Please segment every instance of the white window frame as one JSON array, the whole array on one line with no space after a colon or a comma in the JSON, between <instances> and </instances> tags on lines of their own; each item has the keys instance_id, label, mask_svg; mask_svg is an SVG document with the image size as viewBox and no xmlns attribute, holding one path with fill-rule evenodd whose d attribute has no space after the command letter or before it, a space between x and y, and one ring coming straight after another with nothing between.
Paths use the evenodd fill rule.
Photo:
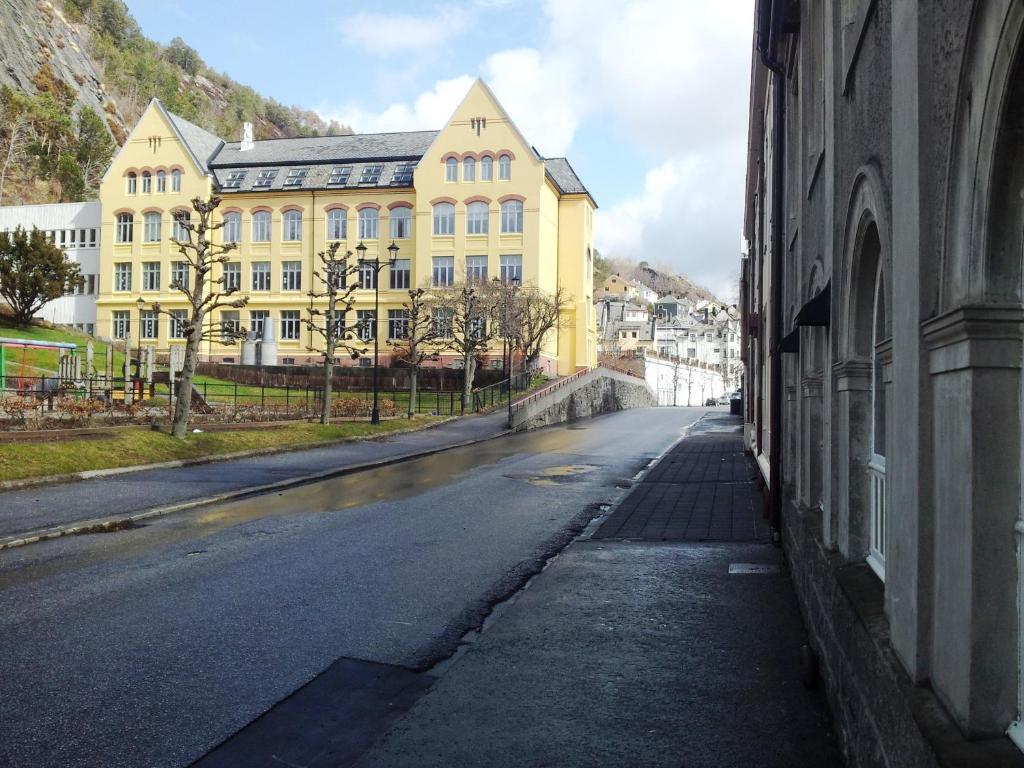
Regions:
<instances>
[{"instance_id":1,"label":"white window frame","mask_svg":"<svg viewBox=\"0 0 1024 768\"><path fill-rule=\"evenodd\" d=\"M379 212L376 208L369 207L358 210L358 228L360 240L375 240L379 238Z\"/></svg>"},{"instance_id":2,"label":"white window frame","mask_svg":"<svg viewBox=\"0 0 1024 768\"><path fill-rule=\"evenodd\" d=\"M486 284L488 276L488 257L485 255L468 255L466 258L466 283L481 285Z\"/></svg>"},{"instance_id":3,"label":"white window frame","mask_svg":"<svg viewBox=\"0 0 1024 768\"><path fill-rule=\"evenodd\" d=\"M392 240L412 238L412 209L407 206L398 206L391 209L389 226L390 232L390 236Z\"/></svg>"},{"instance_id":4,"label":"white window frame","mask_svg":"<svg viewBox=\"0 0 1024 768\"><path fill-rule=\"evenodd\" d=\"M152 194L152 174L148 171L144 171L141 176L142 183L141 186L142 194Z\"/></svg>"},{"instance_id":5,"label":"white window frame","mask_svg":"<svg viewBox=\"0 0 1024 768\"><path fill-rule=\"evenodd\" d=\"M157 172L156 177L156 193L166 193L166 172L161 170Z\"/></svg>"},{"instance_id":6,"label":"white window frame","mask_svg":"<svg viewBox=\"0 0 1024 768\"><path fill-rule=\"evenodd\" d=\"M225 262L223 265L223 276L224 280L222 285L223 291L229 291L233 289L236 292L241 290L241 264L238 262Z\"/></svg>"},{"instance_id":7,"label":"white window frame","mask_svg":"<svg viewBox=\"0 0 1024 768\"><path fill-rule=\"evenodd\" d=\"M280 336L281 340L290 341L295 341L301 339L301 325L300 312L297 310L282 310L280 313Z\"/></svg>"},{"instance_id":8,"label":"white window frame","mask_svg":"<svg viewBox=\"0 0 1024 768\"><path fill-rule=\"evenodd\" d=\"M268 261L255 261L251 263L251 290L255 292L263 292L270 291L272 286L271 273L271 263Z\"/></svg>"},{"instance_id":9,"label":"white window frame","mask_svg":"<svg viewBox=\"0 0 1024 768\"><path fill-rule=\"evenodd\" d=\"M158 243L161 239L161 231L162 217L160 213L151 211L144 214L143 219L143 243Z\"/></svg>"},{"instance_id":10,"label":"white window frame","mask_svg":"<svg viewBox=\"0 0 1024 768\"><path fill-rule=\"evenodd\" d=\"M172 192L181 192L182 175L182 171L176 169L171 171L171 184Z\"/></svg>"},{"instance_id":11,"label":"white window frame","mask_svg":"<svg viewBox=\"0 0 1024 768\"><path fill-rule=\"evenodd\" d=\"M126 194L131 195L136 195L138 188L138 176L133 172L126 175Z\"/></svg>"},{"instance_id":12,"label":"white window frame","mask_svg":"<svg viewBox=\"0 0 1024 768\"><path fill-rule=\"evenodd\" d=\"M493 180L493 159L489 156L483 156L480 161L480 182L489 182Z\"/></svg>"},{"instance_id":13,"label":"white window frame","mask_svg":"<svg viewBox=\"0 0 1024 768\"><path fill-rule=\"evenodd\" d=\"M476 178L476 162L474 158L470 157L466 157L463 161L463 182L475 182Z\"/></svg>"},{"instance_id":14,"label":"white window frame","mask_svg":"<svg viewBox=\"0 0 1024 768\"><path fill-rule=\"evenodd\" d=\"M522 234L523 230L523 205L522 201L516 200L507 200L501 204L501 233Z\"/></svg>"},{"instance_id":15,"label":"white window frame","mask_svg":"<svg viewBox=\"0 0 1024 768\"><path fill-rule=\"evenodd\" d=\"M224 214L222 232L222 239L225 244L230 243L239 243L241 240L241 214L237 212L229 212Z\"/></svg>"},{"instance_id":16,"label":"white window frame","mask_svg":"<svg viewBox=\"0 0 1024 768\"><path fill-rule=\"evenodd\" d=\"M186 338L183 326L188 320L188 314L187 310L181 309L177 309L169 311L169 338L174 339L182 339Z\"/></svg>"},{"instance_id":17,"label":"white window frame","mask_svg":"<svg viewBox=\"0 0 1024 768\"><path fill-rule=\"evenodd\" d=\"M249 310L250 320L250 331L255 332L257 338L262 338L263 334L264 324L271 320L271 315L269 310Z\"/></svg>"},{"instance_id":18,"label":"white window frame","mask_svg":"<svg viewBox=\"0 0 1024 768\"><path fill-rule=\"evenodd\" d=\"M327 212L327 241L340 241L347 240L347 211L343 209L334 208Z\"/></svg>"},{"instance_id":19,"label":"white window frame","mask_svg":"<svg viewBox=\"0 0 1024 768\"><path fill-rule=\"evenodd\" d=\"M372 341L375 337L377 331L376 326L377 326L375 310L357 310L358 337L363 341Z\"/></svg>"},{"instance_id":20,"label":"white window frame","mask_svg":"<svg viewBox=\"0 0 1024 768\"><path fill-rule=\"evenodd\" d=\"M507 181L511 180L511 156L507 154L503 154L499 156L498 161L499 172L498 177L500 181Z\"/></svg>"},{"instance_id":21,"label":"white window frame","mask_svg":"<svg viewBox=\"0 0 1024 768\"><path fill-rule=\"evenodd\" d=\"M283 213L282 218L282 240L285 242L302 242L302 212L297 210L288 210Z\"/></svg>"},{"instance_id":22,"label":"white window frame","mask_svg":"<svg viewBox=\"0 0 1024 768\"><path fill-rule=\"evenodd\" d=\"M272 216L270 211L262 210L253 212L251 224L252 243L265 243L271 241L272 231Z\"/></svg>"},{"instance_id":23,"label":"white window frame","mask_svg":"<svg viewBox=\"0 0 1024 768\"><path fill-rule=\"evenodd\" d=\"M489 234L489 208L488 204L481 201L475 201L467 204L466 225L466 235L485 235Z\"/></svg>"},{"instance_id":24,"label":"white window frame","mask_svg":"<svg viewBox=\"0 0 1024 768\"><path fill-rule=\"evenodd\" d=\"M290 260L281 262L282 287L282 291L300 291L302 283L302 262L299 260Z\"/></svg>"},{"instance_id":25,"label":"white window frame","mask_svg":"<svg viewBox=\"0 0 1024 768\"><path fill-rule=\"evenodd\" d=\"M142 262L142 283L141 290L144 292L156 292L160 290L160 262Z\"/></svg>"},{"instance_id":26,"label":"white window frame","mask_svg":"<svg viewBox=\"0 0 1024 768\"><path fill-rule=\"evenodd\" d=\"M410 288L411 284L411 259L398 259L393 262L389 269L389 285L391 290L406 290Z\"/></svg>"},{"instance_id":27,"label":"white window frame","mask_svg":"<svg viewBox=\"0 0 1024 768\"><path fill-rule=\"evenodd\" d=\"M128 292L132 290L132 263L128 262L118 262L114 264L114 275L113 291L118 292Z\"/></svg>"},{"instance_id":28,"label":"white window frame","mask_svg":"<svg viewBox=\"0 0 1024 768\"><path fill-rule=\"evenodd\" d=\"M432 258L432 285L435 287L445 287L453 285L454 281L454 256L439 256Z\"/></svg>"},{"instance_id":29,"label":"white window frame","mask_svg":"<svg viewBox=\"0 0 1024 768\"><path fill-rule=\"evenodd\" d=\"M447 236L454 235L455 207L452 203L445 202L440 202L433 206L433 235Z\"/></svg>"},{"instance_id":30,"label":"white window frame","mask_svg":"<svg viewBox=\"0 0 1024 768\"><path fill-rule=\"evenodd\" d=\"M159 313L153 310L143 310L140 316L140 334L142 339L157 339L159 330Z\"/></svg>"},{"instance_id":31,"label":"white window frame","mask_svg":"<svg viewBox=\"0 0 1024 768\"><path fill-rule=\"evenodd\" d=\"M171 263L171 283L176 282L187 287L189 284L190 264L186 261L175 261Z\"/></svg>"},{"instance_id":32,"label":"white window frame","mask_svg":"<svg viewBox=\"0 0 1024 768\"><path fill-rule=\"evenodd\" d=\"M398 340L406 338L408 331L409 318L407 309L388 309L388 340Z\"/></svg>"},{"instance_id":33,"label":"white window frame","mask_svg":"<svg viewBox=\"0 0 1024 768\"><path fill-rule=\"evenodd\" d=\"M134 217L133 213L122 212L116 216L115 238L115 242L121 244L131 243L133 241Z\"/></svg>"},{"instance_id":34,"label":"white window frame","mask_svg":"<svg viewBox=\"0 0 1024 768\"><path fill-rule=\"evenodd\" d=\"M504 254L499 256L499 276L501 283L508 284L513 280L517 280L520 285L523 281L523 259L521 254Z\"/></svg>"},{"instance_id":35,"label":"white window frame","mask_svg":"<svg viewBox=\"0 0 1024 768\"><path fill-rule=\"evenodd\" d=\"M112 338L119 339L130 339L131 329L130 311L126 310L114 310L111 314L111 324Z\"/></svg>"},{"instance_id":36,"label":"white window frame","mask_svg":"<svg viewBox=\"0 0 1024 768\"><path fill-rule=\"evenodd\" d=\"M445 162L445 179L446 183L458 183L458 168L459 164L457 159L450 157Z\"/></svg>"}]
</instances>

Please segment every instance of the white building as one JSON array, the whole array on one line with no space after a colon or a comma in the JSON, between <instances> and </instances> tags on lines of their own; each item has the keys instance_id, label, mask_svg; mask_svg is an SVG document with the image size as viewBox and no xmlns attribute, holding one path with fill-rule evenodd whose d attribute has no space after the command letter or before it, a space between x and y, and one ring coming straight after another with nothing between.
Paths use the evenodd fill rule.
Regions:
<instances>
[{"instance_id":1,"label":"white building","mask_svg":"<svg viewBox=\"0 0 1024 768\"><path fill-rule=\"evenodd\" d=\"M45 231L53 242L62 248L71 260L79 264L85 284L73 294L64 296L46 304L39 314L40 318L52 323L69 326L90 334L94 334L96 319L96 297L98 292L99 266L100 202L68 203L0 207L0 232L12 232L18 227Z\"/></svg>"},{"instance_id":2,"label":"white building","mask_svg":"<svg viewBox=\"0 0 1024 768\"><path fill-rule=\"evenodd\" d=\"M722 373L715 367L683 359L670 357L648 352L645 357L645 378L647 383L657 394L659 406L703 406L708 399L717 399L729 391Z\"/></svg>"}]
</instances>

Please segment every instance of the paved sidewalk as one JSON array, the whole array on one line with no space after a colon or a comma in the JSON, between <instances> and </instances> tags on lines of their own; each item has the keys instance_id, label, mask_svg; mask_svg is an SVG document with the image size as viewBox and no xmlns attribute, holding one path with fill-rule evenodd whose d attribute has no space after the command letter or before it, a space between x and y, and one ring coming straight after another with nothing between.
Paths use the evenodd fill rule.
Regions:
<instances>
[{"instance_id":1,"label":"paved sidewalk","mask_svg":"<svg viewBox=\"0 0 1024 768\"><path fill-rule=\"evenodd\" d=\"M805 634L792 586L779 551L765 541L758 507L752 505L753 473L731 421L716 415L703 427L730 430L729 434L708 433L685 440L658 463L589 539L573 543L514 600L500 609L477 640L442 674L429 691L355 764L363 768L447 766L631 766L796 768L841 766L822 694L802 686L799 658ZM717 542L687 540L719 538Z\"/></svg>"},{"instance_id":2,"label":"paved sidewalk","mask_svg":"<svg viewBox=\"0 0 1024 768\"><path fill-rule=\"evenodd\" d=\"M53 526L66 525L105 516L124 515L156 507L344 468L352 465L384 460L496 436L505 430L506 416L503 411L483 416L470 416L424 430L369 440L352 441L324 447L181 467L147 470L55 485L0 492L0 539Z\"/></svg>"}]
</instances>

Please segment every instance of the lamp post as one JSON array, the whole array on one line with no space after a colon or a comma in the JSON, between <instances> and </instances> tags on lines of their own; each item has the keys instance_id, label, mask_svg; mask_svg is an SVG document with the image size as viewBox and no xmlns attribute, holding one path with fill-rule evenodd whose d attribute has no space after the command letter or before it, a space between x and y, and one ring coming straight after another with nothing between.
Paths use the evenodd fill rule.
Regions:
<instances>
[{"instance_id":1,"label":"lamp post","mask_svg":"<svg viewBox=\"0 0 1024 768\"><path fill-rule=\"evenodd\" d=\"M360 282L362 283L362 270L371 265L374 272L374 283L375 297L373 321L374 360L373 373L373 403L371 413L371 424L380 424L379 401L379 338L379 273L386 266L393 266L400 248L393 241L387 249L389 253L389 261L381 263L379 256L370 262L365 259L367 248L362 241L356 248L360 266Z\"/></svg>"},{"instance_id":2,"label":"lamp post","mask_svg":"<svg viewBox=\"0 0 1024 768\"><path fill-rule=\"evenodd\" d=\"M508 425L511 429L512 422L513 362L513 349L510 324L510 319L511 304L519 284L518 279L512 278L507 286L503 286L499 278L495 277L492 281L495 287L501 289L502 303L503 335L503 375L507 376L508 384L508 394L507 411Z\"/></svg>"},{"instance_id":3,"label":"lamp post","mask_svg":"<svg viewBox=\"0 0 1024 768\"><path fill-rule=\"evenodd\" d=\"M137 298L136 305L138 309L139 316L138 331L137 364L138 368L137 369L139 378L141 378L141 363L142 359L141 355L142 333L142 314L145 303L144 299L141 296Z\"/></svg>"}]
</instances>

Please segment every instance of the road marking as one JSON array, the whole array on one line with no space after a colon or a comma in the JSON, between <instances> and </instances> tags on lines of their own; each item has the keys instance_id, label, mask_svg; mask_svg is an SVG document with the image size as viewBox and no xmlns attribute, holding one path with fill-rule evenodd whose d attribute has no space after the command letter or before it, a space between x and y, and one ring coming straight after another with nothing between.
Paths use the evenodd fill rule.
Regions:
<instances>
[{"instance_id":1,"label":"road marking","mask_svg":"<svg viewBox=\"0 0 1024 768\"><path fill-rule=\"evenodd\" d=\"M741 563L733 563L729 565L728 574L761 574L780 573L781 567L775 564Z\"/></svg>"}]
</instances>

